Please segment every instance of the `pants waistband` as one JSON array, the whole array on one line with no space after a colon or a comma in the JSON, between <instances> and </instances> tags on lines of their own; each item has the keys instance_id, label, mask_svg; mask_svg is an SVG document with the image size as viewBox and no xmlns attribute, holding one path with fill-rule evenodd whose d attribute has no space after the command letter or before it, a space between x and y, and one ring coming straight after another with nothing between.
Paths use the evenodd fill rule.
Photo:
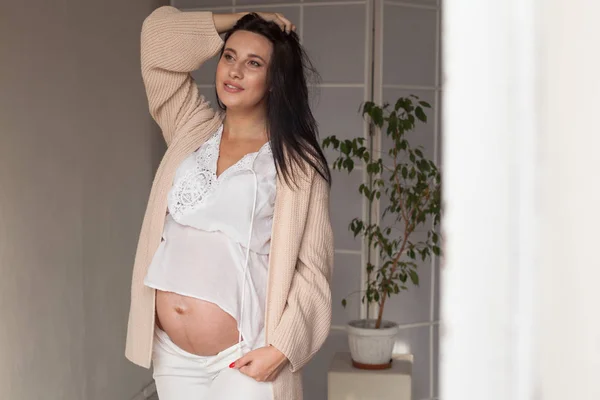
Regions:
<instances>
[{"instance_id":1,"label":"pants waistband","mask_svg":"<svg viewBox=\"0 0 600 400\"><path fill-rule=\"evenodd\" d=\"M214 364L224 359L228 359L237 353L239 357L247 352L248 352L247 345L244 341L237 343L234 345L221 351L213 356L201 356L186 351L182 349L173 342L166 332L165 332L157 326L155 326L155 337L158 343L164 350L180 357L182 357L192 361L196 361L204 365Z\"/></svg>"}]
</instances>

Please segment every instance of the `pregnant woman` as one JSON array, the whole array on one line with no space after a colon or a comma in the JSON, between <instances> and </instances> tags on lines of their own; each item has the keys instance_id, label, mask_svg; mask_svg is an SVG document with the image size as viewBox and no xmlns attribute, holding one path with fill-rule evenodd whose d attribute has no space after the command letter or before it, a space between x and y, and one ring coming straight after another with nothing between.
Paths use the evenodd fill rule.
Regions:
<instances>
[{"instance_id":1,"label":"pregnant woman","mask_svg":"<svg viewBox=\"0 0 600 400\"><path fill-rule=\"evenodd\" d=\"M168 147L156 174L141 231L134 265L126 351L128 360L152 370L160 400L302 400L301 370L322 345L329 332L331 315L330 279L333 261L333 239L329 215L330 172L318 142L317 125L309 107L306 74L312 70L295 32L295 26L280 13L215 14L208 12L182 12L168 5L156 10L143 22L141 44L142 73L151 115L160 127ZM219 108L215 111L200 93L190 73L218 54L215 82Z\"/></svg>"}]
</instances>

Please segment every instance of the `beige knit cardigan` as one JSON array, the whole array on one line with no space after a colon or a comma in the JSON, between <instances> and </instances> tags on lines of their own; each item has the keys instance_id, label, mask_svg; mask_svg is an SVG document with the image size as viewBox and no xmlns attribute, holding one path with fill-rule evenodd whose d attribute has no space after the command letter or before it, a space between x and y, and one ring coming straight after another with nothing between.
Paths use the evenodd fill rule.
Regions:
<instances>
[{"instance_id":1,"label":"beige knit cardigan","mask_svg":"<svg viewBox=\"0 0 600 400\"><path fill-rule=\"evenodd\" d=\"M167 196L177 168L184 158L197 149L221 124L224 117L222 112L215 112L199 93L198 88L190 73L219 52L224 43L217 32L210 12L182 12L168 5L157 9L147 17L142 26L141 43L141 67L151 115L161 128L168 147L155 176L141 230L133 271L130 308L126 346L126 357L134 363L150 369L155 321L155 290L144 286L143 280L160 240L167 209ZM266 344L271 344L284 353L290 362L279 374L273 384L274 400L302 400L301 369L324 343L330 329L331 305L330 280L333 262L333 237L329 215L329 184L313 169L307 167L303 173L298 167L293 169L298 185L297 189L289 186L278 176L269 262L265 323L266 327Z\"/></svg>"}]
</instances>

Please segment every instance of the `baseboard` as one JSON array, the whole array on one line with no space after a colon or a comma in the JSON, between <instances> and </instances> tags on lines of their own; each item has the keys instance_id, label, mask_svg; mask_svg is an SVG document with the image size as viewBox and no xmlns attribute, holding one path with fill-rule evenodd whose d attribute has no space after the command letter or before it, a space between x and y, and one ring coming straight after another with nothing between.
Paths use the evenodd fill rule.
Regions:
<instances>
[{"instance_id":1,"label":"baseboard","mask_svg":"<svg viewBox=\"0 0 600 400\"><path fill-rule=\"evenodd\" d=\"M137 394L130 400L146 400L148 399L156 393L156 387L154 381L152 381Z\"/></svg>"}]
</instances>

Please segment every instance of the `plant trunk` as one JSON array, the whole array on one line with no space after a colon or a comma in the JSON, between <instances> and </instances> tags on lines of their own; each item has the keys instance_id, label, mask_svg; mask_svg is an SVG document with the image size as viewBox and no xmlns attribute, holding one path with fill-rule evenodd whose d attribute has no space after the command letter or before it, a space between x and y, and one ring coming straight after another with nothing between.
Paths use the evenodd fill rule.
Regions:
<instances>
[{"instance_id":1,"label":"plant trunk","mask_svg":"<svg viewBox=\"0 0 600 400\"><path fill-rule=\"evenodd\" d=\"M379 303L379 307L377 320L376 322L375 329L380 329L382 321L383 312L386 299L386 294L385 292L382 296L381 302Z\"/></svg>"}]
</instances>

